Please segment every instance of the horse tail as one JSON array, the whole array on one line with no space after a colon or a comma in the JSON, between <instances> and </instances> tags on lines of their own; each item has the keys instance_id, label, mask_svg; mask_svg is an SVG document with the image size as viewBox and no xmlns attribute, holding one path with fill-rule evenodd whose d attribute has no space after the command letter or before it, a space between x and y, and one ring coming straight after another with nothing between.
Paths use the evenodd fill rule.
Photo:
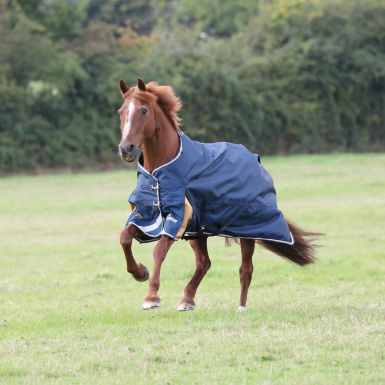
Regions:
<instances>
[{"instance_id":1,"label":"horse tail","mask_svg":"<svg viewBox=\"0 0 385 385\"><path fill-rule=\"evenodd\" d=\"M321 236L326 235L323 233L307 232L296 224L286 219L285 220L294 239L294 243L293 245L277 242L265 240L256 240L256 243L268 250L289 261L297 264L303 266L310 264L315 263L316 259L316 249L321 246L312 243ZM230 246L234 242L239 244L241 240L233 238L226 238L226 246Z\"/></svg>"},{"instance_id":2,"label":"horse tail","mask_svg":"<svg viewBox=\"0 0 385 385\"><path fill-rule=\"evenodd\" d=\"M285 220L294 239L294 244L292 245L278 242L263 240L258 240L255 242L268 250L289 261L297 264L303 266L310 264L315 263L316 259L316 249L321 246L312 243L321 236L326 235L323 233L307 232L296 224L286 219Z\"/></svg>"}]
</instances>

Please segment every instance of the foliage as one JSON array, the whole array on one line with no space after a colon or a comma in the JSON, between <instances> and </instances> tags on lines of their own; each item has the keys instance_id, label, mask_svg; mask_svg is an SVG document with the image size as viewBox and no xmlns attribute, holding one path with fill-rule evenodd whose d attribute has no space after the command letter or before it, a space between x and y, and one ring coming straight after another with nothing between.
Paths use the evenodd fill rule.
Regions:
<instances>
[{"instance_id":1,"label":"foliage","mask_svg":"<svg viewBox=\"0 0 385 385\"><path fill-rule=\"evenodd\" d=\"M280 207L284 214L308 230L325 232L316 264L303 268L289 263L259 247L255 249L253 279L250 286L246 313L236 313L240 291L239 274L241 255L239 246L225 247L223 237L210 238L208 250L213 264L199 287L194 312L176 312L184 288L195 271L194 252L186 241L178 241L172 246L162 266L160 293L162 297L161 309L143 312L140 308L149 284L136 282L127 272L119 237L130 210L126 199L136 184L136 171L6 178L0 178L0 383L5 384L173 384L320 385L331 384L358 385L367 384L376 385L385 383L384 284L385 154L329 154L262 158L262 162L274 178ZM152 269L154 244L139 244L134 240L133 253L136 259Z\"/></svg>"},{"instance_id":2,"label":"foliage","mask_svg":"<svg viewBox=\"0 0 385 385\"><path fill-rule=\"evenodd\" d=\"M162 0L68 2L64 0L0 0L0 171L5 172L38 167L84 166L94 163L113 163L118 161L115 149L120 137L118 117L114 115L121 103L118 84L120 78L133 85L139 76L147 82L154 80L172 85L183 100L183 130L193 138L203 141L230 141L244 144L251 150L262 154L343 151L382 151L385 147L385 9L383 0L327 0L322 2L315 0L216 1Z\"/></svg>"},{"instance_id":3,"label":"foliage","mask_svg":"<svg viewBox=\"0 0 385 385\"><path fill-rule=\"evenodd\" d=\"M37 166L53 167L62 165L83 166L95 162L111 162L117 157L114 149L119 141L119 131L113 128L118 122L114 115L121 98L117 90L119 76L129 68L134 69L140 67L140 57L147 52L142 49L143 41L148 38L139 36L128 23L122 26L96 21L83 26L79 32L79 20L84 21L87 9L83 4L77 5L61 3L52 7L42 3L43 9L39 12L35 10L29 19L20 4L13 2L13 7L6 9L1 13L0 50L2 54L0 60L1 77L0 106L0 169L4 171L33 168Z\"/></svg>"},{"instance_id":4,"label":"foliage","mask_svg":"<svg viewBox=\"0 0 385 385\"><path fill-rule=\"evenodd\" d=\"M225 140L246 143L250 149L264 153L347 151L363 151L384 149L385 139L385 116L384 112L385 94L385 25L382 21L385 17L385 8L382 1L357 2L333 1L324 2L295 0L277 0L260 4L258 14L229 38L219 39L208 34L202 39L201 25L187 27L181 23L176 26L172 24L167 32L161 31L160 38L161 47L148 66L148 71L162 80L171 82L182 97L184 104L183 114L186 132L203 141Z\"/></svg>"}]
</instances>

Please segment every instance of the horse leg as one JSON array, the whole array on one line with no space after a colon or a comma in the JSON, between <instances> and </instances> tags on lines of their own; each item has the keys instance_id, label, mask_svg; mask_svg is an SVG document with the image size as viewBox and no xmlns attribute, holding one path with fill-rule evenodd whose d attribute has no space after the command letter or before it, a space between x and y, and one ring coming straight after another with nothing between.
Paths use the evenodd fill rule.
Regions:
<instances>
[{"instance_id":1,"label":"horse leg","mask_svg":"<svg viewBox=\"0 0 385 385\"><path fill-rule=\"evenodd\" d=\"M196 266L196 270L192 278L184 290L184 295L182 300L177 311L194 310L195 305L194 298L198 287L203 278L207 272L210 268L211 264L208 253L207 248L207 237L204 237L193 240L189 240L190 244L193 249L195 254Z\"/></svg>"},{"instance_id":2,"label":"horse leg","mask_svg":"<svg viewBox=\"0 0 385 385\"><path fill-rule=\"evenodd\" d=\"M154 250L153 254L154 260L154 267L151 279L150 278L149 289L142 306L142 310L146 310L154 308L158 308L160 305L160 298L157 294L160 286L160 274L161 266L166 257L168 251L174 242L175 241L167 236L162 235Z\"/></svg>"},{"instance_id":3,"label":"horse leg","mask_svg":"<svg viewBox=\"0 0 385 385\"><path fill-rule=\"evenodd\" d=\"M135 227L135 226L131 224L121 232L120 237L120 242L124 252L126 259L127 267L127 271L133 276L136 281L142 282L147 280L149 276L149 272L147 268L143 265L141 263L137 264L134 258L131 250L132 246L132 240L133 238L142 234L140 230Z\"/></svg>"},{"instance_id":4,"label":"horse leg","mask_svg":"<svg viewBox=\"0 0 385 385\"><path fill-rule=\"evenodd\" d=\"M255 246L255 240L249 239L240 239L241 244L242 262L239 272L240 274L241 292L239 306L237 311L242 311L246 310L246 305L248 290L252 278L253 268L252 257L254 252Z\"/></svg>"}]
</instances>

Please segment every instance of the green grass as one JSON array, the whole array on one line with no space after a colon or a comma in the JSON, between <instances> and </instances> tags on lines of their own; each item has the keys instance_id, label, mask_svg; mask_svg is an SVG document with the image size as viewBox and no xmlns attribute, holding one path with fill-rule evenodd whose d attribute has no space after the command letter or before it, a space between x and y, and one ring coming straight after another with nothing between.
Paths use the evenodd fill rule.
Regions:
<instances>
[{"instance_id":1,"label":"green grass","mask_svg":"<svg viewBox=\"0 0 385 385\"><path fill-rule=\"evenodd\" d=\"M179 241L173 245L162 268L160 293L163 302L159 310L143 312L140 308L149 283L137 283L125 270L125 261L119 242L119 234L130 212L127 199L135 184L136 175L133 171L90 174L0 178L0 381L9 384L67 383L100 384L385 384L385 155L347 155L277 157L261 159L274 178L280 210L307 230L326 232L317 265L300 268L258 248L254 258L254 273L245 314L236 312L240 290L238 274L240 251L238 245L226 249L222 238L211 238L208 245L213 266L198 289L195 312L178 313L176 309L186 285L194 271L194 257L188 242ZM151 269L153 244L134 245L135 258Z\"/></svg>"}]
</instances>

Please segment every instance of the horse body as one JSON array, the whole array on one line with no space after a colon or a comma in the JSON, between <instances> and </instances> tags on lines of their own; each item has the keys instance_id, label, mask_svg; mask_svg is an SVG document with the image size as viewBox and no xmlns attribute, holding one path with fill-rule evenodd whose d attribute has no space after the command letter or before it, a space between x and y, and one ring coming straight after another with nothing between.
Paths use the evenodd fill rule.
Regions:
<instances>
[{"instance_id":1,"label":"horse body","mask_svg":"<svg viewBox=\"0 0 385 385\"><path fill-rule=\"evenodd\" d=\"M239 310L245 310L248 288L251 281L253 269L252 258L256 242L284 258L302 266L315 262L314 247L307 238L321 234L307 232L285 219L277 207L275 191L271 177L261 165L258 156L250 153L243 146L225 143L207 144L192 141L179 131L177 112L182 106L170 87L150 83L146 86L139 78L137 87L130 88L121 80L120 86L125 102L120 110L122 138L119 148L122 159L131 162L137 157L139 146L144 147L138 161L138 183L136 189L129 199L134 209L121 236L121 243L127 260L127 269L137 281L145 281L150 274L143 265L136 263L131 250L133 237L142 242L159 240L154 250L154 269L142 309L159 308L160 269L169 249L175 240L181 237L188 239L195 253L196 271L185 289L185 293L178 310L192 310L195 306L194 299L197 288L211 265L207 249L207 237L217 235L240 239L242 262L240 269L241 292Z\"/></svg>"},{"instance_id":2,"label":"horse body","mask_svg":"<svg viewBox=\"0 0 385 385\"><path fill-rule=\"evenodd\" d=\"M132 223L145 234L137 241L146 242L157 240L163 233L174 239L190 239L204 235L240 238L263 239L292 244L294 240L281 212L278 210L275 191L272 178L261 164L259 156L251 153L244 146L228 143L203 144L192 140L180 132L180 148L177 156L151 173L144 168L143 153L138 157L138 179L136 188L129 198L130 203L136 207L128 220L127 225ZM190 217L185 221L187 205L192 209L186 214Z\"/></svg>"}]
</instances>

